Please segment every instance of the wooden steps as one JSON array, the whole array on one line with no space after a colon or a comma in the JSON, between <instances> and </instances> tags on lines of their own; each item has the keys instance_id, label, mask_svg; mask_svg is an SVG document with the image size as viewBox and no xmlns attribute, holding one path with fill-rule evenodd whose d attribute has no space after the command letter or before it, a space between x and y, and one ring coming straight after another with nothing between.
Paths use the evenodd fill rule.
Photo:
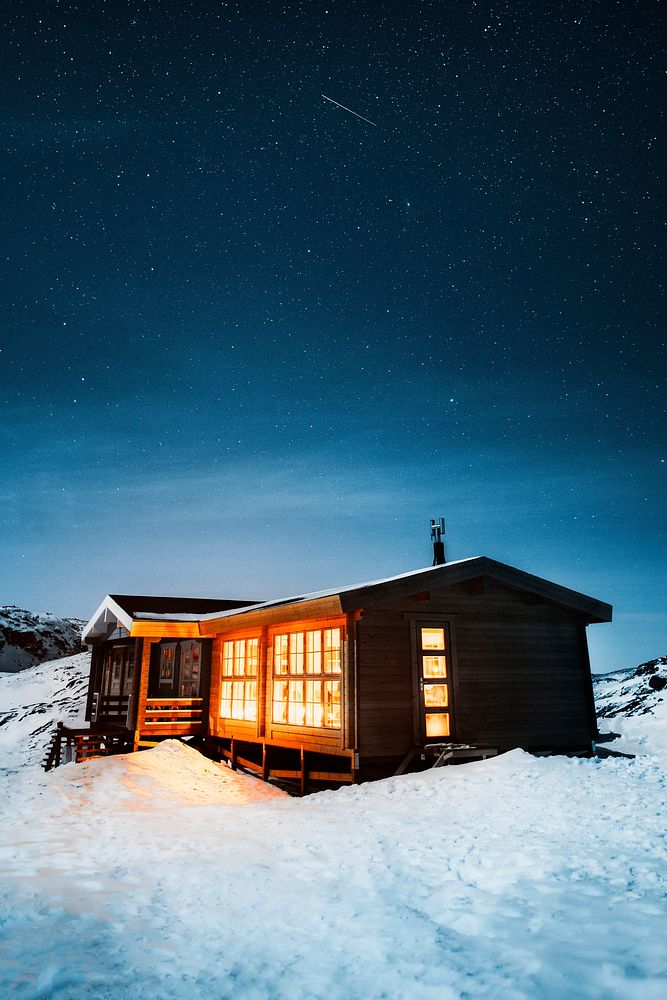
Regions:
<instances>
[{"instance_id":1,"label":"wooden steps","mask_svg":"<svg viewBox=\"0 0 667 1000\"><path fill-rule=\"evenodd\" d=\"M102 731L86 729L72 729L58 722L42 764L44 770L48 771L56 767L73 761L78 763L97 758L131 752L133 748L132 739L129 734L116 731Z\"/></svg>"}]
</instances>

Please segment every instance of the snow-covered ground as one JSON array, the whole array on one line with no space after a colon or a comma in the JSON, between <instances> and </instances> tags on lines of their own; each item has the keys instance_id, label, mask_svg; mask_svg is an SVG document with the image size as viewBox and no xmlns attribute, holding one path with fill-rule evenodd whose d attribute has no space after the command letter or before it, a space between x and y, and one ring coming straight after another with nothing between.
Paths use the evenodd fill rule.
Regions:
<instances>
[{"instance_id":1,"label":"snow-covered ground","mask_svg":"<svg viewBox=\"0 0 667 1000\"><path fill-rule=\"evenodd\" d=\"M635 759L534 758L518 750L498 758L295 799L257 780L206 760L191 749L171 741L141 754L65 766L47 774L30 765L0 777L3 808L0 820L0 997L111 1000L261 998L352 1000L359 998L469 998L564 1000L572 998L663 1000L667 990L667 697L650 714L626 721L615 718L612 725L640 751Z\"/></svg>"}]
</instances>

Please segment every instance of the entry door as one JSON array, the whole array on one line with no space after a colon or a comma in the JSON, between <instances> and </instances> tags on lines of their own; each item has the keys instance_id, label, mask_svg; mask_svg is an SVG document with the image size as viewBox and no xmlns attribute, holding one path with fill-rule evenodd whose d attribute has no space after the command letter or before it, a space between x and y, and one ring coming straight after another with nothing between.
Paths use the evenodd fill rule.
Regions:
<instances>
[{"instance_id":1,"label":"entry door","mask_svg":"<svg viewBox=\"0 0 667 1000\"><path fill-rule=\"evenodd\" d=\"M198 697L199 693L201 664L201 643L196 641L186 641L181 643L180 668L180 697L187 698Z\"/></svg>"},{"instance_id":2,"label":"entry door","mask_svg":"<svg viewBox=\"0 0 667 1000\"><path fill-rule=\"evenodd\" d=\"M417 623L418 672L420 692L420 730L424 742L436 742L446 740L451 736L451 697L448 628L443 624L429 624Z\"/></svg>"}]
</instances>

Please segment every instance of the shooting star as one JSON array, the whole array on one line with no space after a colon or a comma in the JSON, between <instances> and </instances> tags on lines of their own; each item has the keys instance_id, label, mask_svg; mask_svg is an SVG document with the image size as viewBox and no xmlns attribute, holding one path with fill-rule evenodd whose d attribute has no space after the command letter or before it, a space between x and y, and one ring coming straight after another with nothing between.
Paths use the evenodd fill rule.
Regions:
<instances>
[{"instance_id":1,"label":"shooting star","mask_svg":"<svg viewBox=\"0 0 667 1000\"><path fill-rule=\"evenodd\" d=\"M325 99L331 103L352 114L375 127L378 127L376 123L374 123L367 118L359 114L351 109L328 97L323 94L321 96Z\"/></svg>"}]
</instances>

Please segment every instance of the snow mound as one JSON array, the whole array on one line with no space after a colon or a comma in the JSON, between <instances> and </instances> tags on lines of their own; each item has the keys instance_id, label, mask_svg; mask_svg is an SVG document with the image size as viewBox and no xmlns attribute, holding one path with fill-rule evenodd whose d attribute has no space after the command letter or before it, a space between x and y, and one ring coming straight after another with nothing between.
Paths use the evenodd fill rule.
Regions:
<instances>
[{"instance_id":1,"label":"snow mound","mask_svg":"<svg viewBox=\"0 0 667 1000\"><path fill-rule=\"evenodd\" d=\"M286 793L254 777L232 770L225 765L212 762L197 751L177 740L166 740L157 747L136 753L104 757L62 767L52 772L39 784L40 794L46 789L58 793L64 807L88 811L92 817L124 810L169 811L185 806L219 805L242 805L254 802L288 797Z\"/></svg>"},{"instance_id":2,"label":"snow mound","mask_svg":"<svg viewBox=\"0 0 667 1000\"><path fill-rule=\"evenodd\" d=\"M663 699L660 703L656 704L650 713L625 717L619 716L615 717L613 721L614 731L620 734L620 738L615 740L611 745L611 749L640 756L649 756L661 761L663 765L667 770L667 699Z\"/></svg>"},{"instance_id":3,"label":"snow mound","mask_svg":"<svg viewBox=\"0 0 667 1000\"><path fill-rule=\"evenodd\" d=\"M49 614L38 614L10 605L0 606L0 672L14 672L21 671L34 665L80 652L82 648L81 637L85 622L70 618L62 618Z\"/></svg>"},{"instance_id":4,"label":"snow mound","mask_svg":"<svg viewBox=\"0 0 667 1000\"><path fill-rule=\"evenodd\" d=\"M16 673L0 673L0 771L15 771L20 768L40 766L56 722L61 721L73 727L85 726L84 712L90 665L90 653L80 653L73 656L47 662Z\"/></svg>"}]
</instances>

